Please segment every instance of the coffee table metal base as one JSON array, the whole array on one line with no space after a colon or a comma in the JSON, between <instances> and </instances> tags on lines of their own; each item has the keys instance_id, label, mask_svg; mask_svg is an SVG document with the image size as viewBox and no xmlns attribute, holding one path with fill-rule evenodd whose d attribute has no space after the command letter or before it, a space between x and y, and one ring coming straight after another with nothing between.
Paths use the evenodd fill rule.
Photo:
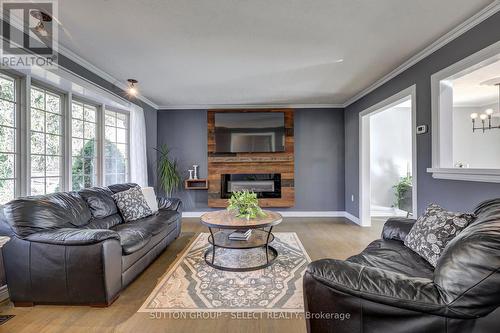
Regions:
<instances>
[{"instance_id":1,"label":"coffee table metal base","mask_svg":"<svg viewBox=\"0 0 500 333\"><path fill-rule=\"evenodd\" d=\"M220 230L217 234L213 232L212 228L208 228L210 232L209 241L211 248L207 249L204 254L204 259L207 265L219 270L233 272L245 272L263 269L272 265L278 256L278 251L273 246L269 245L270 241L274 240L274 236L272 233L272 227L268 229L270 230L258 229L253 230L254 235L260 236L258 232L265 233L265 237L263 237L262 242L254 240L250 241L248 246L248 241L233 241L235 245L233 247L230 242L218 245L215 240L220 239L221 233L225 232ZM252 249L261 248L265 251L266 260L263 264L249 267L230 267L219 265L215 263L216 247L222 248L243 251ZM209 258L210 254L212 258Z\"/></svg>"}]
</instances>

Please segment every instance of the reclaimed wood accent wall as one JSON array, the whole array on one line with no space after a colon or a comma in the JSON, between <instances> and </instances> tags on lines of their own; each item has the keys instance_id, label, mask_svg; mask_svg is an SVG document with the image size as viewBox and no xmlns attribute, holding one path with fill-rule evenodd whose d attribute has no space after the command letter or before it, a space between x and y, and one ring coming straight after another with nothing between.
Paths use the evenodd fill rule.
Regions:
<instances>
[{"instance_id":1,"label":"reclaimed wood accent wall","mask_svg":"<svg viewBox=\"0 0 500 333\"><path fill-rule=\"evenodd\" d=\"M243 174L247 173L266 174L277 173L281 174L281 198L267 198L259 199L259 203L261 207L293 207L295 203L294 176L294 115L292 109L249 109L225 110L209 110L207 115L208 133L208 177L209 181L208 196L208 207L227 207L227 199L221 199L221 176L224 174ZM273 153L229 153L219 154L215 152L215 114L221 112L282 112L285 116L285 151Z\"/></svg>"}]
</instances>

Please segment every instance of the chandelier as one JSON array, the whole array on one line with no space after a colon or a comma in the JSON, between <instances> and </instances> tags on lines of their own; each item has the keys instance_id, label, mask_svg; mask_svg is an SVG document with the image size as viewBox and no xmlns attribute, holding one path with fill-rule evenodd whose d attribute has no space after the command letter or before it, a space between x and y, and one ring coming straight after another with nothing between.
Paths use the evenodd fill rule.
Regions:
<instances>
[{"instance_id":1,"label":"chandelier","mask_svg":"<svg viewBox=\"0 0 500 333\"><path fill-rule=\"evenodd\" d=\"M470 116L472 120L472 129L474 133L477 130L482 130L483 133L489 130L496 129L500 129L500 125L492 125L492 117L494 110L490 108L483 113L479 115L478 113L472 113ZM499 112L500 110L500 77L495 79L491 80L482 83L482 85L494 85L498 88L499 94L498 92L498 97ZM478 117L481 121L481 126L476 126L476 121Z\"/></svg>"}]
</instances>

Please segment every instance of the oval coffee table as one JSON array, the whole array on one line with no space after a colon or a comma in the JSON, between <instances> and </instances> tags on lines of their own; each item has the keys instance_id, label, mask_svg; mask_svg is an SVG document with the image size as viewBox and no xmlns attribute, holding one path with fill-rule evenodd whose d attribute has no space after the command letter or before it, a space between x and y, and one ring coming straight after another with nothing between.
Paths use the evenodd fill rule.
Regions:
<instances>
[{"instance_id":1,"label":"oval coffee table","mask_svg":"<svg viewBox=\"0 0 500 333\"><path fill-rule=\"evenodd\" d=\"M227 271L240 272L251 271L265 268L269 266L274 262L278 255L277 250L269 244L274 240L274 236L272 232L273 227L282 222L282 217L279 213L268 211L264 211L265 217L250 219L236 217L236 213L225 210L206 213L201 216L201 223L209 228L210 234L208 241L212 245L204 254L205 262L210 266L217 269ZM249 267L231 267L215 264L215 255L217 247L221 248L239 250L248 250L257 248L261 248L265 251L266 259L262 264L256 265ZM251 228L252 232L248 240L233 240L229 239L229 235L236 230L246 230ZM220 230L214 233L214 229Z\"/></svg>"}]
</instances>

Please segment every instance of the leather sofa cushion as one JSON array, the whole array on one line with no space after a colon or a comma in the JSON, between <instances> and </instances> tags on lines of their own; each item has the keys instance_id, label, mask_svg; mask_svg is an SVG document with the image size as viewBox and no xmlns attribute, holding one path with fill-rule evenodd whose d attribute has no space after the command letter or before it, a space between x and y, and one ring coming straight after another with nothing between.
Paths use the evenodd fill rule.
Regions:
<instances>
[{"instance_id":1,"label":"leather sofa cushion","mask_svg":"<svg viewBox=\"0 0 500 333\"><path fill-rule=\"evenodd\" d=\"M109 185L108 188L110 190L114 193L113 194L127 190L134 187L137 187L138 185L134 183L126 183L122 184L119 184Z\"/></svg>"},{"instance_id":2,"label":"leather sofa cushion","mask_svg":"<svg viewBox=\"0 0 500 333\"><path fill-rule=\"evenodd\" d=\"M4 208L5 217L15 234L23 238L33 233L45 230L76 226L82 226L87 224L91 217L91 213L86 203L78 193L74 192L60 192L41 196L21 198L12 201L6 204Z\"/></svg>"},{"instance_id":3,"label":"leather sofa cushion","mask_svg":"<svg viewBox=\"0 0 500 333\"><path fill-rule=\"evenodd\" d=\"M155 236L163 232L168 232L176 227L176 222L179 218L179 213L175 211L161 210L158 213L142 219L113 226L111 229L115 231L120 235L122 248L125 255L131 254L147 245L151 237Z\"/></svg>"},{"instance_id":4,"label":"leather sofa cushion","mask_svg":"<svg viewBox=\"0 0 500 333\"><path fill-rule=\"evenodd\" d=\"M85 200L91 211L93 217L97 219L101 219L112 215L117 213L117 207L112 197L113 193L112 191L105 187L94 187L79 191L80 196Z\"/></svg>"},{"instance_id":5,"label":"leather sofa cushion","mask_svg":"<svg viewBox=\"0 0 500 333\"><path fill-rule=\"evenodd\" d=\"M377 240L369 244L366 249L359 254L348 258L347 261L359 264L359 265L377 268L413 277L432 279L434 268L424 259L407 247L400 241L388 240Z\"/></svg>"},{"instance_id":6,"label":"leather sofa cushion","mask_svg":"<svg viewBox=\"0 0 500 333\"><path fill-rule=\"evenodd\" d=\"M144 230L154 236L168 229L171 224L176 222L179 217L179 213L175 211L163 210L159 210L157 213L142 219L126 223L135 226Z\"/></svg>"},{"instance_id":7,"label":"leather sofa cushion","mask_svg":"<svg viewBox=\"0 0 500 333\"><path fill-rule=\"evenodd\" d=\"M121 218L120 214L117 213L112 215L101 219L97 219L93 218L88 224L84 226L84 228L91 229L109 229L116 225L117 225L123 222L122 218Z\"/></svg>"},{"instance_id":8,"label":"leather sofa cushion","mask_svg":"<svg viewBox=\"0 0 500 333\"><path fill-rule=\"evenodd\" d=\"M56 230L43 231L29 235L26 239L32 242L63 245L86 245L101 242L108 239L119 239L119 235L115 232L110 230L91 230L75 228L61 228Z\"/></svg>"},{"instance_id":9,"label":"leather sofa cushion","mask_svg":"<svg viewBox=\"0 0 500 333\"><path fill-rule=\"evenodd\" d=\"M111 228L111 230L115 231L119 234L120 238L120 242L122 249L123 254L128 255L133 253L139 250L148 244L150 240L152 235L147 231L139 225L128 223L123 223L125 224L120 224Z\"/></svg>"}]
</instances>

